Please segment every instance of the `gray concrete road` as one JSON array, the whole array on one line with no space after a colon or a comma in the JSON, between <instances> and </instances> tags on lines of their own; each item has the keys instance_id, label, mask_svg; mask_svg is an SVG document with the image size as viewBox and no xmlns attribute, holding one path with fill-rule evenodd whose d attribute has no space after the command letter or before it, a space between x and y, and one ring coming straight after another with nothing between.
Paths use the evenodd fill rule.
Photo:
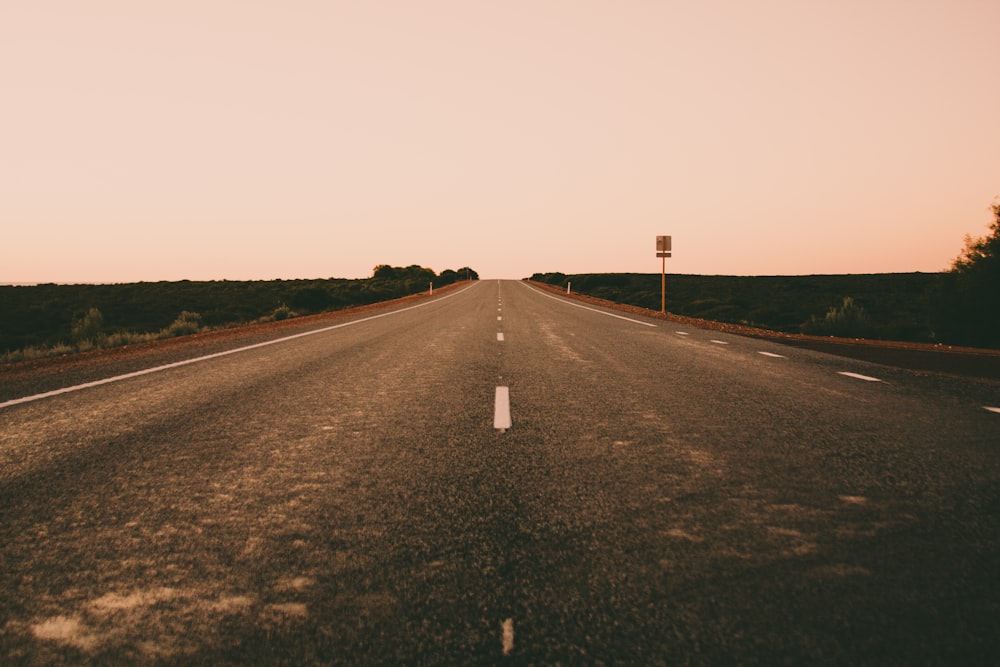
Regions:
<instances>
[{"instance_id":1,"label":"gray concrete road","mask_svg":"<svg viewBox=\"0 0 1000 667\"><path fill-rule=\"evenodd\" d=\"M24 402L15 401L58 388L52 374L3 387L0 401L0 664L84 664L996 664L1000 659L1000 385L893 368L580 306L514 281L484 281L410 308L367 313L299 337ZM143 370L111 360L84 382ZM509 394L509 429L497 409L498 386Z\"/></svg>"}]
</instances>

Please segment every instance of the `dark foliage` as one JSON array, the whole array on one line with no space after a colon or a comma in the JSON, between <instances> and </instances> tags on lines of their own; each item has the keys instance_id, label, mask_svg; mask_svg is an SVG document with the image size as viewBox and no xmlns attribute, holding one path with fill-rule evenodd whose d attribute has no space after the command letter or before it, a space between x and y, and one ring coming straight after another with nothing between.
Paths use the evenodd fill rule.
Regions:
<instances>
[{"instance_id":1,"label":"dark foliage","mask_svg":"<svg viewBox=\"0 0 1000 667\"><path fill-rule=\"evenodd\" d=\"M937 342L933 321L933 298L942 280L942 274L904 273L888 274L785 276L708 276L667 274L666 307L669 312L687 316L796 333L806 332L828 335L860 336L891 340ZM589 274L535 273L531 279L564 287L571 281L572 291L659 311L661 296L661 276L657 274Z\"/></svg>"},{"instance_id":2,"label":"dark foliage","mask_svg":"<svg viewBox=\"0 0 1000 667\"><path fill-rule=\"evenodd\" d=\"M280 319L295 313L312 313L392 299L427 290L432 281L436 287L479 276L472 269L445 270L439 277L433 270L415 265L403 268L380 265L369 280L332 279L256 281L146 282L128 284L0 286L0 354L30 346L48 346L122 332L136 333L169 331L173 334L189 333L201 326L216 327L249 322L265 317Z\"/></svg>"},{"instance_id":3,"label":"dark foliage","mask_svg":"<svg viewBox=\"0 0 1000 667\"><path fill-rule=\"evenodd\" d=\"M952 270L946 274L937 296L937 330L942 338L963 345L1000 348L1000 200L992 205L994 219L990 227L991 232L988 236L980 238L967 237L965 249L960 257L955 260Z\"/></svg>"}]
</instances>

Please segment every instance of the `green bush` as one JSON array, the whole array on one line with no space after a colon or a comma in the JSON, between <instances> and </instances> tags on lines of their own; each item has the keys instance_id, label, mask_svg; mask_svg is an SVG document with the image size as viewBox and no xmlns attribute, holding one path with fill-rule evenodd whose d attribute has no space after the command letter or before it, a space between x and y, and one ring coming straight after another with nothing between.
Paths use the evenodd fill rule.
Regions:
<instances>
[{"instance_id":1,"label":"green bush","mask_svg":"<svg viewBox=\"0 0 1000 667\"><path fill-rule=\"evenodd\" d=\"M282 304L272 312L270 319L274 321L281 321L295 317L296 313L285 304Z\"/></svg>"},{"instance_id":2,"label":"green bush","mask_svg":"<svg viewBox=\"0 0 1000 667\"><path fill-rule=\"evenodd\" d=\"M73 341L79 345L95 341L100 335L104 326L104 319L102 314L99 309L92 307L82 316L74 319L71 325L71 336Z\"/></svg>"},{"instance_id":3,"label":"green bush","mask_svg":"<svg viewBox=\"0 0 1000 667\"><path fill-rule=\"evenodd\" d=\"M196 312L186 311L181 312L177 318L165 329L164 334L167 337L172 337L186 335L196 333L201 329L201 315Z\"/></svg>"},{"instance_id":4,"label":"green bush","mask_svg":"<svg viewBox=\"0 0 1000 667\"><path fill-rule=\"evenodd\" d=\"M812 317L803 327L804 333L819 335L826 335L844 337L864 337L871 334L872 327L871 320L863 307L858 304L852 297L845 297L840 307L831 307L823 318Z\"/></svg>"}]
</instances>

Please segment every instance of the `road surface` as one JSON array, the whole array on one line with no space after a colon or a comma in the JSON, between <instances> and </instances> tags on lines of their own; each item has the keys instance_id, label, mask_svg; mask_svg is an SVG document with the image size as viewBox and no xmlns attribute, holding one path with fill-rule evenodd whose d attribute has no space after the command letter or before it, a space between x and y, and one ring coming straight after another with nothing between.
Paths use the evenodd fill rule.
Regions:
<instances>
[{"instance_id":1,"label":"road surface","mask_svg":"<svg viewBox=\"0 0 1000 667\"><path fill-rule=\"evenodd\" d=\"M97 368L11 381L0 389L0 664L746 664L996 664L1000 659L1000 385L893 368L608 311L565 300L515 281L482 281L425 301L312 326L296 337L244 342L200 359L179 352L141 367L112 359Z\"/></svg>"}]
</instances>

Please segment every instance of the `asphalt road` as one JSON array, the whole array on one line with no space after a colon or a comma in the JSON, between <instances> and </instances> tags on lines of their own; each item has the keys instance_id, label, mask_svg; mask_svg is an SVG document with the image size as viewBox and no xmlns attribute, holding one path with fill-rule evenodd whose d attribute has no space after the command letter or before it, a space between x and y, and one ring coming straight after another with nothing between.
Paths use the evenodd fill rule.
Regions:
<instances>
[{"instance_id":1,"label":"asphalt road","mask_svg":"<svg viewBox=\"0 0 1000 667\"><path fill-rule=\"evenodd\" d=\"M483 281L407 308L366 313L302 336L24 402L18 400L74 383L73 374L9 382L0 393L0 664L104 664L997 664L1000 660L1000 384L899 369L584 307L514 281ZM90 382L142 369L110 360L83 380ZM496 405L505 386L510 413Z\"/></svg>"}]
</instances>

